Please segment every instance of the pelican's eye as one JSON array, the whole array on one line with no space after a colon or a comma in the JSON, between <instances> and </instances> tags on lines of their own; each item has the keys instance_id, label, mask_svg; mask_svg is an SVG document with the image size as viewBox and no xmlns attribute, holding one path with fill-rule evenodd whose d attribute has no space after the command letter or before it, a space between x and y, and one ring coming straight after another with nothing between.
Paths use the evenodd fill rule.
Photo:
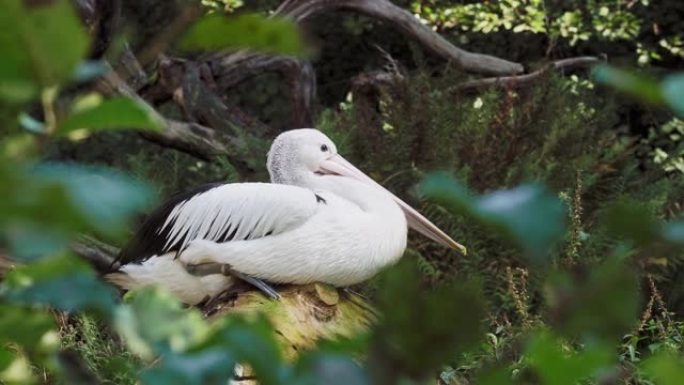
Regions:
<instances>
[{"instance_id":1,"label":"pelican's eye","mask_svg":"<svg viewBox=\"0 0 684 385\"><path fill-rule=\"evenodd\" d=\"M327 145L326 144L322 144L320 148L322 152L327 152L329 149Z\"/></svg>"}]
</instances>

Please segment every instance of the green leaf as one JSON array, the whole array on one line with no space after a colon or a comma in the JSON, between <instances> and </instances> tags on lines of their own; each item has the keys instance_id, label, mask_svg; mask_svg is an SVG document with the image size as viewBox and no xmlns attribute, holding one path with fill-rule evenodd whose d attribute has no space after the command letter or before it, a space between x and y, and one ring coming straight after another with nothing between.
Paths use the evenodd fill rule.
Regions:
<instances>
[{"instance_id":1,"label":"green leaf","mask_svg":"<svg viewBox=\"0 0 684 385\"><path fill-rule=\"evenodd\" d=\"M19 116L19 122L20 126L26 130L35 134L41 134L45 133L45 127L44 123L35 119L23 111Z\"/></svg>"},{"instance_id":2,"label":"green leaf","mask_svg":"<svg viewBox=\"0 0 684 385\"><path fill-rule=\"evenodd\" d=\"M670 354L662 354L648 359L641 364L641 368L646 372L646 374L655 380L657 385L681 385L682 381L684 378L684 360L680 357Z\"/></svg>"},{"instance_id":3,"label":"green leaf","mask_svg":"<svg viewBox=\"0 0 684 385\"><path fill-rule=\"evenodd\" d=\"M148 207L154 200L153 192L148 185L133 179L120 172L106 168L56 164L42 164L31 171L31 175L38 178L44 183L54 183L64 188L71 202L78 210L80 215L85 217L90 227L101 233L114 236L119 235L127 230L130 216Z\"/></svg>"},{"instance_id":4,"label":"green leaf","mask_svg":"<svg viewBox=\"0 0 684 385\"><path fill-rule=\"evenodd\" d=\"M76 130L85 129L92 131L96 131L118 129L139 129L158 130L162 128L163 124L156 115L146 107L132 99L120 97L107 100L93 107L73 113L58 126L58 133L64 135Z\"/></svg>"},{"instance_id":5,"label":"green leaf","mask_svg":"<svg viewBox=\"0 0 684 385\"><path fill-rule=\"evenodd\" d=\"M248 14L230 18L217 14L210 14L195 24L181 40L181 48L191 50L249 49L288 55L304 55L303 45L297 25L291 21L283 19L266 18L255 14Z\"/></svg>"},{"instance_id":6,"label":"green leaf","mask_svg":"<svg viewBox=\"0 0 684 385\"><path fill-rule=\"evenodd\" d=\"M680 220L678 221L670 222L665 224L662 231L662 235L664 240L673 244L677 245L684 246L684 221Z\"/></svg>"},{"instance_id":7,"label":"green leaf","mask_svg":"<svg viewBox=\"0 0 684 385\"><path fill-rule=\"evenodd\" d=\"M610 349L597 345L593 345L580 352L569 352L563 348L560 340L553 338L549 333L541 332L532 338L527 348L527 356L530 364L541 378L544 385L577 385L582 379L587 379L597 374L601 369L613 364L614 354Z\"/></svg>"},{"instance_id":8,"label":"green leaf","mask_svg":"<svg viewBox=\"0 0 684 385\"><path fill-rule=\"evenodd\" d=\"M472 198L468 190L447 174L437 173L427 177L422 185L422 190L425 195L445 205L454 213L465 214L470 216L509 238L521 246L534 263L546 262L548 253L553 245L564 236L566 215L563 203L542 186L533 184L520 186L514 189L498 191L484 195L479 198Z\"/></svg>"},{"instance_id":9,"label":"green leaf","mask_svg":"<svg viewBox=\"0 0 684 385\"><path fill-rule=\"evenodd\" d=\"M128 303L124 306L119 307L115 315L115 327L126 343L130 350L146 359L151 360L158 354L169 352L182 352L203 341L208 335L210 331L208 326L197 309L184 309L180 302L170 294L157 289L145 289L135 292L130 292L127 296Z\"/></svg>"},{"instance_id":10,"label":"green leaf","mask_svg":"<svg viewBox=\"0 0 684 385\"><path fill-rule=\"evenodd\" d=\"M617 90L628 94L645 102L655 105L662 105L664 102L664 96L657 81L647 76L615 68L608 65L599 65L592 70L592 77L598 82L611 86Z\"/></svg>"},{"instance_id":11,"label":"green leaf","mask_svg":"<svg viewBox=\"0 0 684 385\"><path fill-rule=\"evenodd\" d=\"M215 324L215 330L203 345L198 346L198 349L217 348L229 349L235 357L237 361L249 364L262 385L273 385L297 383L294 379L294 369L290 366L284 364L278 343L276 341L273 327L263 316L248 320L238 317L232 317L228 319L222 319L220 323Z\"/></svg>"},{"instance_id":12,"label":"green leaf","mask_svg":"<svg viewBox=\"0 0 684 385\"><path fill-rule=\"evenodd\" d=\"M0 50L3 54L3 58L0 62L0 97L16 101L21 101L34 96L39 87L47 87L56 85L70 77L77 65L86 55L88 48L88 39L70 2L66 0L56 0L44 2L30 2L19 0L9 0L4 2L0 14Z\"/></svg>"},{"instance_id":13,"label":"green leaf","mask_svg":"<svg viewBox=\"0 0 684 385\"><path fill-rule=\"evenodd\" d=\"M602 219L604 224L609 232L613 235L623 239L632 241L638 246L645 246L655 241L660 236L661 226L657 219L649 210L648 206L644 203L626 199L621 199L609 207L605 212Z\"/></svg>"},{"instance_id":14,"label":"green leaf","mask_svg":"<svg viewBox=\"0 0 684 385\"><path fill-rule=\"evenodd\" d=\"M199 352L186 354L168 354L163 357L159 365L151 369L145 370L141 375L142 382L147 385L223 385L229 383L233 376L233 369L236 362L235 360L226 349L207 349Z\"/></svg>"},{"instance_id":15,"label":"green leaf","mask_svg":"<svg viewBox=\"0 0 684 385\"><path fill-rule=\"evenodd\" d=\"M549 321L560 332L572 338L582 338L588 341L600 340L615 343L626 333L633 329L637 321L639 301L638 282L634 273L615 260L598 267L592 267L586 271L576 271L572 276L568 274L561 274L551 278L547 286L546 297L549 308Z\"/></svg>"},{"instance_id":16,"label":"green leaf","mask_svg":"<svg viewBox=\"0 0 684 385\"><path fill-rule=\"evenodd\" d=\"M76 68L73 75L73 80L76 82L85 82L90 81L94 79L103 75L111 70L111 69L107 63L103 61L82 61Z\"/></svg>"},{"instance_id":17,"label":"green leaf","mask_svg":"<svg viewBox=\"0 0 684 385\"><path fill-rule=\"evenodd\" d=\"M397 370L392 375L404 375L417 380L423 380L430 376L446 362L453 359L479 341L483 336L484 301L477 285L469 282L450 286L443 286L429 291L421 286L420 274L414 260L405 259L381 276L380 284L381 288L378 294L378 308L384 319L375 332L368 366L376 383L385 383L388 364Z\"/></svg>"},{"instance_id":18,"label":"green leaf","mask_svg":"<svg viewBox=\"0 0 684 385\"><path fill-rule=\"evenodd\" d=\"M76 166L60 164L46 164L30 168L17 164L5 163L0 165L0 214L0 239L13 247L11 251L15 257L30 258L38 258L48 254L60 252L75 233L86 231L95 231L103 235L114 237L125 235L128 228L128 218L147 207L153 200L152 190L146 185L130 178L121 173L102 168Z\"/></svg>"},{"instance_id":19,"label":"green leaf","mask_svg":"<svg viewBox=\"0 0 684 385\"><path fill-rule=\"evenodd\" d=\"M56 340L57 336L56 326L54 319L47 313L41 310L30 309L14 305L6 304L0 304L0 332L0 343L5 344L11 342L18 344L25 349L34 350L48 348L51 346L45 346L45 342L53 338L47 334L51 334Z\"/></svg>"},{"instance_id":20,"label":"green leaf","mask_svg":"<svg viewBox=\"0 0 684 385\"><path fill-rule=\"evenodd\" d=\"M678 73L676 74L670 75L665 78L662 83L662 93L666 102L678 117L684 117L684 73Z\"/></svg>"},{"instance_id":21,"label":"green leaf","mask_svg":"<svg viewBox=\"0 0 684 385\"><path fill-rule=\"evenodd\" d=\"M337 385L345 385L349 384L360 385L365 385L369 384L368 377L363 368L353 361L351 357L339 354L319 354L310 354L301 358L298 364L301 366L300 371L309 377L310 383L314 384Z\"/></svg>"},{"instance_id":22,"label":"green leaf","mask_svg":"<svg viewBox=\"0 0 684 385\"><path fill-rule=\"evenodd\" d=\"M1 287L3 296L12 302L30 304L41 304L49 306L65 311L93 310L105 315L109 315L115 304L115 292L111 287L103 283L86 263L75 257L69 256L62 256L42 260L32 264L18 267L7 274L6 278Z\"/></svg>"}]
</instances>

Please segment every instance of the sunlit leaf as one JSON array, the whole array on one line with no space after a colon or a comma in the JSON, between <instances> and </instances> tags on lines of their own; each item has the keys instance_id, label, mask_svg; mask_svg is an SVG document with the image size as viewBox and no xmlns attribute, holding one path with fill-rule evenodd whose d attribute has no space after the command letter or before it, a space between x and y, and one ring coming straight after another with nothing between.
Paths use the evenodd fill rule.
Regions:
<instances>
[{"instance_id":1,"label":"sunlit leaf","mask_svg":"<svg viewBox=\"0 0 684 385\"><path fill-rule=\"evenodd\" d=\"M87 264L78 258L69 256L63 256L45 259L29 265L21 266L8 273L2 285L2 293L4 297L13 302L30 304L35 303L49 306L66 311L93 310L106 315L110 313L115 304L115 293L113 289L101 281Z\"/></svg>"},{"instance_id":2,"label":"sunlit leaf","mask_svg":"<svg viewBox=\"0 0 684 385\"><path fill-rule=\"evenodd\" d=\"M84 57L88 48L88 38L69 0L57 0L45 2L30 2L19 0L8 0L3 3L0 15L0 51L3 55L0 65L0 97L16 100L23 100L34 95L39 86L53 86L70 77L76 66Z\"/></svg>"},{"instance_id":3,"label":"sunlit leaf","mask_svg":"<svg viewBox=\"0 0 684 385\"><path fill-rule=\"evenodd\" d=\"M138 129L159 130L163 124L156 115L146 107L131 99L125 98L114 98L103 101L101 104L74 113L61 123L58 128L58 133L63 135L78 129L86 129L92 131L97 131L117 129Z\"/></svg>"},{"instance_id":4,"label":"sunlit leaf","mask_svg":"<svg viewBox=\"0 0 684 385\"><path fill-rule=\"evenodd\" d=\"M239 49L248 48L253 50L270 52L289 55L303 55L304 49L297 25L291 21L282 19L266 18L260 15L250 14L233 17L226 17L219 14L211 14L202 19L191 28L181 41L181 46L186 49L194 50L201 49L205 50L232 49Z\"/></svg>"}]
</instances>

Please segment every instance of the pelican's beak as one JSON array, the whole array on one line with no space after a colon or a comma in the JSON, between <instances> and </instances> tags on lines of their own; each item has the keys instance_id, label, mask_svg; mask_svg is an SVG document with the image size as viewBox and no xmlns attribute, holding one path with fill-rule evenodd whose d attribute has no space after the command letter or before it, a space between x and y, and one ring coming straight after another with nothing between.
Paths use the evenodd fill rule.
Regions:
<instances>
[{"instance_id":1,"label":"pelican's beak","mask_svg":"<svg viewBox=\"0 0 684 385\"><path fill-rule=\"evenodd\" d=\"M363 182L374 186L386 192L391 196L404 212L407 219L408 226L436 242L447 247L457 250L466 256L467 252L467 248L455 241L426 218L417 211L376 182L354 166L340 155L334 155L321 163L320 170L323 173L350 177Z\"/></svg>"}]
</instances>

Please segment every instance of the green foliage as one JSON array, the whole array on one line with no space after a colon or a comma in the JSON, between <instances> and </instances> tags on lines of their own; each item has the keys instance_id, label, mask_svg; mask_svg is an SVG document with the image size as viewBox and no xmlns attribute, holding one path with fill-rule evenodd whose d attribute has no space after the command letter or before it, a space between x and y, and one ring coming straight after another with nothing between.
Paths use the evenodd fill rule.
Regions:
<instances>
[{"instance_id":1,"label":"green foliage","mask_svg":"<svg viewBox=\"0 0 684 385\"><path fill-rule=\"evenodd\" d=\"M310 351L293 362L284 361L271 326L262 318L227 317L209 324L197 309L187 309L167 294L152 289L127 294L122 304L90 267L66 252L69 243L81 232L121 238L131 218L152 202L151 187L108 169L44 162L46 143L61 135L76 141L86 133L121 128L160 129L160 122L136 102L124 99L101 101L99 96L76 95L64 114L59 109L60 90L102 72L83 61L88 42L73 11L66 0L42 3L11 0L0 15L1 30L0 97L9 106L0 121L14 130L4 137L0 154L0 250L26 263L6 273L0 286L0 380L4 383L36 383L35 366L66 383L79 375L59 357L72 350L102 382L156 384L225 384L232 377L234 363L249 364L262 384L425 384L446 364L451 365L440 378L456 381L462 377L483 384L529 384L562 385L598 381L599 376L623 372L634 383L670 385L681 381L682 323L669 311L657 289L639 290L640 278L652 279L651 253L661 253L674 264L684 244L682 221L663 221L664 212L681 199L682 182L633 158L632 138L615 135L616 111L609 96L597 92L590 81L550 77L534 90L490 92L474 97L457 95L448 87L459 79L449 74L419 73L381 95L378 122L364 121L362 111L348 107L325 114L325 131L377 178L401 194L421 183L419 192L434 200L423 205L428 215L470 247L471 257L465 259L416 240L409 253L420 262L407 260L380 276L374 296L383 317L362 349L366 356L358 360L359 344L339 344ZM631 10L602 0L588 2L589 19L573 8L543 10L544 2L534 0L460 4L434 11L424 1L415 12L443 26L457 22L464 30L487 34L499 30L562 37L572 45L591 39L618 41L639 35L642 23ZM302 48L292 24L249 15L229 20L213 13L192 28L181 45L191 49L249 48L301 55ZM660 86L609 68L599 70L597 78L681 113L681 76L667 77ZM140 155L128 165L147 176L164 156ZM173 166L187 167L192 175L215 173L217 166L172 158ZM42 117L17 110L16 103L38 101ZM179 177L184 170L166 173L174 185L186 187L191 180ZM444 168L453 170L460 183L448 176L425 173ZM59 341L54 313L66 322ZM649 299L639 321L639 295ZM531 269L546 260L546 269ZM679 132L675 122L667 135Z\"/></svg>"},{"instance_id":2,"label":"green foliage","mask_svg":"<svg viewBox=\"0 0 684 385\"><path fill-rule=\"evenodd\" d=\"M69 1L65 0L52 1L46 4L39 3L33 4L18 0L10 0L3 5L3 11L0 15L0 23L4 26L0 35L0 49L3 53L3 59L0 65L0 97L12 101L24 101L35 95L40 88L54 86L70 78L75 68L85 56L88 48L88 39Z\"/></svg>"},{"instance_id":3,"label":"green foliage","mask_svg":"<svg viewBox=\"0 0 684 385\"><path fill-rule=\"evenodd\" d=\"M497 227L510 238L518 242L535 263L541 264L555 242L561 238L565 232L564 223L565 214L563 206L559 199L547 192L542 186L534 185L521 186L510 190L502 190L482 196L476 200L472 199L470 193L464 192L464 188L455 181L444 175L434 175L426 178L422 189L426 196L435 200L450 208L456 214L465 214L487 225Z\"/></svg>"},{"instance_id":4,"label":"green foliage","mask_svg":"<svg viewBox=\"0 0 684 385\"><path fill-rule=\"evenodd\" d=\"M7 274L0 288L0 292L5 300L12 303L35 304L50 306L63 311L70 312L84 310L92 310L107 316L115 304L114 290L102 282L85 262L73 257L51 257L27 266L20 267Z\"/></svg>"},{"instance_id":5,"label":"green foliage","mask_svg":"<svg viewBox=\"0 0 684 385\"><path fill-rule=\"evenodd\" d=\"M139 104L130 99L124 98L114 98L87 106L81 106L58 126L57 133L61 135L67 135L77 130L87 129L91 131L130 128L157 130L161 129L163 123L159 121L159 118L148 111Z\"/></svg>"},{"instance_id":6,"label":"green foliage","mask_svg":"<svg viewBox=\"0 0 684 385\"><path fill-rule=\"evenodd\" d=\"M289 20L267 19L261 16L253 14L228 18L219 14L210 14L191 28L181 41L181 45L184 49L193 50L201 49L208 50L214 50L230 48L235 49L242 49L246 48L289 55L302 55L304 50L297 26Z\"/></svg>"},{"instance_id":7,"label":"green foliage","mask_svg":"<svg viewBox=\"0 0 684 385\"><path fill-rule=\"evenodd\" d=\"M562 50L579 46L590 47L604 47L618 55L623 55L629 50L636 63L643 65L669 58L680 60L684 57L683 42L681 38L681 24L675 21L670 22L669 13L679 12L678 6L674 3L646 1L615 1L611 0L571 1L515 0L481 2L428 0L428 1L410 1L412 11L427 22L441 30L457 30L464 40L475 39L479 35L500 35L503 31L521 35L523 43L533 35L545 37L547 54L555 49ZM658 25L657 30L651 30L651 25Z\"/></svg>"}]
</instances>

